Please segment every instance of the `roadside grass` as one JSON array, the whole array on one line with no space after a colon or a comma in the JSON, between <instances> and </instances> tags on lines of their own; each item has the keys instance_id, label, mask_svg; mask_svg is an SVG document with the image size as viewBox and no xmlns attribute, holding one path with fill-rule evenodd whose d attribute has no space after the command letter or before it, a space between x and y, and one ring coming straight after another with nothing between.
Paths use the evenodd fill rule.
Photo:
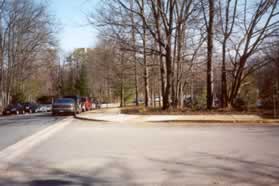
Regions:
<instances>
[{"instance_id":1,"label":"roadside grass","mask_svg":"<svg viewBox=\"0 0 279 186\"><path fill-rule=\"evenodd\" d=\"M138 106L132 105L131 105L121 108L121 113L126 114L131 114L150 115L181 115L185 114L194 115L215 114L215 113L222 114L255 114L255 112L246 112L230 111L218 109L208 110L204 109L200 110L193 110L189 108L181 109L169 108L171 109L165 110L160 109L162 108L156 107L152 107L146 108L142 105Z\"/></svg>"}]
</instances>

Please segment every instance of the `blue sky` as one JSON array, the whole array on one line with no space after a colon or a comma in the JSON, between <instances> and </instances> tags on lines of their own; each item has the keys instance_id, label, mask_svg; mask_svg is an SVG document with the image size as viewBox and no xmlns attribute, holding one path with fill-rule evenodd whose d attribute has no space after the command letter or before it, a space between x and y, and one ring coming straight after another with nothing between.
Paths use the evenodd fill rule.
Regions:
<instances>
[{"instance_id":1,"label":"blue sky","mask_svg":"<svg viewBox=\"0 0 279 186\"><path fill-rule=\"evenodd\" d=\"M95 45L96 41L96 37L97 31L90 25L88 25L87 19L87 15L94 10L95 7L98 6L98 0L48 0L49 3L50 13L55 16L60 24L61 24L58 36L58 41L59 39L61 49L66 52L68 52L76 48L91 47Z\"/></svg>"}]
</instances>

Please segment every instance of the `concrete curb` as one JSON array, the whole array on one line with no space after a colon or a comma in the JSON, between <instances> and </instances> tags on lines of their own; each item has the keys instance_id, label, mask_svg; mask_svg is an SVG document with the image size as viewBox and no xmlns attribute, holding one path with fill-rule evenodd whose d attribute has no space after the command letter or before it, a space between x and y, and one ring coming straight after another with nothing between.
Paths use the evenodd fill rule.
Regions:
<instances>
[{"instance_id":1,"label":"concrete curb","mask_svg":"<svg viewBox=\"0 0 279 186\"><path fill-rule=\"evenodd\" d=\"M232 124L230 123L237 124L268 124L279 125L279 120L153 120L155 121L149 120L143 120L144 122L149 123L161 123L159 122L166 123L217 123ZM97 122L111 122L107 120L102 120L93 118L78 116L77 116L74 118L81 120Z\"/></svg>"},{"instance_id":2,"label":"concrete curb","mask_svg":"<svg viewBox=\"0 0 279 186\"><path fill-rule=\"evenodd\" d=\"M87 121L100 122L110 122L106 120L103 120L91 118L79 116L75 116L75 119Z\"/></svg>"},{"instance_id":3,"label":"concrete curb","mask_svg":"<svg viewBox=\"0 0 279 186\"><path fill-rule=\"evenodd\" d=\"M145 122L152 123L161 123L159 122L168 123L217 123L232 124L230 123L237 124L268 124L279 125L279 121L277 120L159 120L157 121L147 121Z\"/></svg>"}]
</instances>

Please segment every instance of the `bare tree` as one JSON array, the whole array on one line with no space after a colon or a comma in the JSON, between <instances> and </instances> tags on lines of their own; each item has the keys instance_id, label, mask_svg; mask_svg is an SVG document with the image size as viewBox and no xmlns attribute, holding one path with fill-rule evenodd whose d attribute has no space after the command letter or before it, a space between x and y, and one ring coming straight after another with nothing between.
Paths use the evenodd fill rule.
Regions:
<instances>
[{"instance_id":1,"label":"bare tree","mask_svg":"<svg viewBox=\"0 0 279 186\"><path fill-rule=\"evenodd\" d=\"M203 11L204 21L206 26L207 34L207 109L211 109L212 108L213 100L213 89L212 82L213 84L212 69L212 62L213 52L213 48L214 28L213 30L214 25L215 9L215 5L214 0L209 0L206 2L203 1L205 0L201 0L201 6ZM206 13L206 9L208 9L208 13Z\"/></svg>"},{"instance_id":2,"label":"bare tree","mask_svg":"<svg viewBox=\"0 0 279 186\"><path fill-rule=\"evenodd\" d=\"M47 7L43 4L38 4L28 0L26 1L13 0L11 1L1 1L1 19L0 23L1 57L1 87L2 97L4 100L4 104L8 104L12 95L20 92L24 92L25 87L25 83L38 68L41 57L41 52L44 51L52 45L53 41L53 23L47 11Z\"/></svg>"},{"instance_id":3,"label":"bare tree","mask_svg":"<svg viewBox=\"0 0 279 186\"><path fill-rule=\"evenodd\" d=\"M253 56L259 53L265 46L265 42L272 38L272 37L276 37L275 33L278 32L279 26L278 15L279 17L278 6L278 0L263 0L256 2L250 2L245 0L243 8L243 15L239 15L237 23L238 27L233 30L238 32L230 39L231 47L233 48L233 52L230 52L230 59L232 66L230 70L232 79L231 84L229 89L228 100L229 105L233 104L235 98L237 97L242 83L248 75L254 72L266 64L265 60L260 63L254 63L247 64L249 60ZM251 8L255 6L255 9Z\"/></svg>"},{"instance_id":4,"label":"bare tree","mask_svg":"<svg viewBox=\"0 0 279 186\"><path fill-rule=\"evenodd\" d=\"M207 108L211 109L213 105L213 91L218 89L218 78L214 78L216 85L213 85L213 68L216 75L221 76L221 89L220 94L222 107L230 106L238 95L241 85L247 76L266 64L265 61L255 63L252 56L260 55L263 48L268 47L267 42L278 32L278 0L260 0L253 2L246 0L241 3L237 0L216 1L210 0L191 0L187 1L163 0L110 0L103 3L105 8L96 15L92 16L98 26L105 27L102 31L104 38L108 37L121 46L121 51L125 51L130 57L126 55L125 59L133 64L134 68L133 74L136 93L136 101L142 92L145 96L145 105L149 106L148 101L154 99L155 88L148 85L155 82L149 78L158 78L160 82L160 93L155 93L163 96L162 108L167 110L170 106L182 108L190 83L192 99L195 91L193 77L198 77L193 73L197 73L197 66L203 77L199 81L206 81L207 101ZM207 56L202 51L205 46L207 50ZM137 69L143 69L138 71L141 75L137 76ZM219 64L218 58L222 59ZM206 72L200 71L204 68ZM151 71L153 75L148 75ZM216 91L214 95L218 96Z\"/></svg>"},{"instance_id":5,"label":"bare tree","mask_svg":"<svg viewBox=\"0 0 279 186\"><path fill-rule=\"evenodd\" d=\"M227 60L226 62L227 50L227 42L231 35L232 35L233 29L235 25L237 13L238 4L238 0L227 0L226 2L220 1L219 2L218 14L220 26L220 31L222 35L222 38L220 39L222 47L222 57L221 78L221 107L227 107L228 94L227 91L227 71L226 66Z\"/></svg>"}]
</instances>

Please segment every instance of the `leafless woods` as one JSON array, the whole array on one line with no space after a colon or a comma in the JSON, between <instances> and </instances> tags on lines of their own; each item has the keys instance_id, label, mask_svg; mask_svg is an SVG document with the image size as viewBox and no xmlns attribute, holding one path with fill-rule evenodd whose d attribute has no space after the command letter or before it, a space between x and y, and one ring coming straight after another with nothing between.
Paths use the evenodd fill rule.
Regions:
<instances>
[{"instance_id":1,"label":"leafless woods","mask_svg":"<svg viewBox=\"0 0 279 186\"><path fill-rule=\"evenodd\" d=\"M8 104L13 97L19 98L23 96L25 100L32 100L42 95L55 96L70 94L81 95L94 97L99 100L106 101L120 100L122 107L129 101L134 101L137 105L141 102L147 107L156 106L166 110L170 108L182 108L186 106L194 108L206 108L210 109L214 107L233 108L244 102L256 104L256 100L270 99L275 100L279 88L278 51L279 45L278 41L279 17L278 0L129 0L101 0L99 6L93 10L88 19L90 24L99 29L98 41L94 49L77 49L64 58L58 59L59 50L56 45L54 19L49 15L47 5L30 0L0 0L0 79L1 101L2 105ZM267 74L272 74L271 79L267 78Z\"/></svg>"},{"instance_id":2,"label":"leafless woods","mask_svg":"<svg viewBox=\"0 0 279 186\"><path fill-rule=\"evenodd\" d=\"M53 51L55 41L53 36L54 30L52 19L48 12L45 4L34 3L32 0L1 0L0 3L0 92L0 101L2 105L8 104L13 96L30 95L35 91L49 92L52 86L53 85L49 85L47 74L51 72L51 68L57 64L53 64L56 54L54 49Z\"/></svg>"},{"instance_id":3,"label":"leafless woods","mask_svg":"<svg viewBox=\"0 0 279 186\"><path fill-rule=\"evenodd\" d=\"M137 104L139 99L139 95L143 95L145 106L155 105L156 99L162 99L162 108L167 109L171 107L180 108L186 104L185 99L190 98L192 102L196 99L202 100L207 99L203 102L209 109L218 104L222 107L230 107L235 105L243 90L255 73L272 61L268 57L268 50L278 43L279 13L278 0L258 0L252 1L244 0L138 0L108 0L102 2L102 6L98 9L98 13L93 13L89 19L90 23L99 26L101 31L100 38L100 43L105 43L113 49L115 65L120 66L124 63L122 73L128 74L133 86Z\"/></svg>"}]
</instances>

